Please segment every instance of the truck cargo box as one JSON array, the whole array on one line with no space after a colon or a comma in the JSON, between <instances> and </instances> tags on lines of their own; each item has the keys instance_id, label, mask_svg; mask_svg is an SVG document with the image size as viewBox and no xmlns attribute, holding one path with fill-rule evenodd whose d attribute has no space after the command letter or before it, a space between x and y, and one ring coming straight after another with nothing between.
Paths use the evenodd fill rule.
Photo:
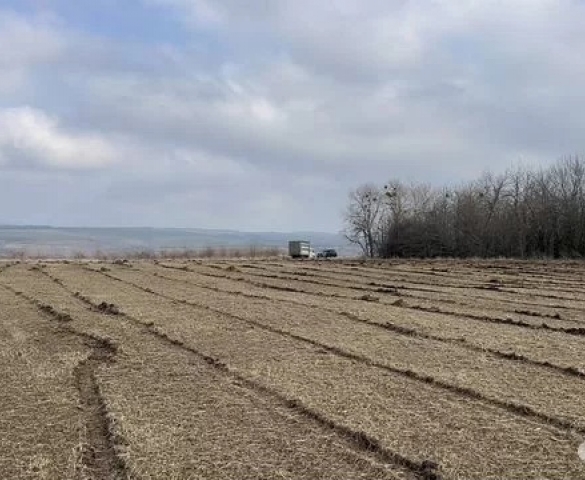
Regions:
<instances>
[{"instance_id":1,"label":"truck cargo box","mask_svg":"<svg viewBox=\"0 0 585 480\"><path fill-rule=\"evenodd\" d=\"M306 241L300 241L289 241L289 255L293 258L309 258L311 254L311 249L310 242Z\"/></svg>"}]
</instances>

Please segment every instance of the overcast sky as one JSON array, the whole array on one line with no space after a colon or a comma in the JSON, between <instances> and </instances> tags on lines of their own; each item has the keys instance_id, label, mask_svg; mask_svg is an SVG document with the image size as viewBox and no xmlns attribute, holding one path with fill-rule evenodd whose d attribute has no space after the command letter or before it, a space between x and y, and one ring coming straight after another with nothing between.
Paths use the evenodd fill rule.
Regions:
<instances>
[{"instance_id":1,"label":"overcast sky","mask_svg":"<svg viewBox=\"0 0 585 480\"><path fill-rule=\"evenodd\" d=\"M455 184L477 176L486 169L500 171L515 163L546 165L562 155L583 152L585 132L585 2L574 0L248 0L0 0L0 223L94 226L165 226L284 231L299 230L339 231L348 190L366 181L383 182L391 178Z\"/></svg>"}]
</instances>

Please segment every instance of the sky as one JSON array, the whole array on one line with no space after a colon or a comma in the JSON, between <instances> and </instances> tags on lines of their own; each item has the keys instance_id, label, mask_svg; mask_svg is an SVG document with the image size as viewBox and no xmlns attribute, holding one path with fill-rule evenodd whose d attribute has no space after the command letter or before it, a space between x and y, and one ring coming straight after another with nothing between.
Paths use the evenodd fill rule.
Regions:
<instances>
[{"instance_id":1,"label":"sky","mask_svg":"<svg viewBox=\"0 0 585 480\"><path fill-rule=\"evenodd\" d=\"M236 229L251 231L340 231L349 191L363 183L395 179L453 185L473 179L488 169L499 173L516 164L545 166L563 156L583 152L585 125L585 1L578 0L77 0L0 0L0 224L37 224L61 226L138 226Z\"/></svg>"}]
</instances>

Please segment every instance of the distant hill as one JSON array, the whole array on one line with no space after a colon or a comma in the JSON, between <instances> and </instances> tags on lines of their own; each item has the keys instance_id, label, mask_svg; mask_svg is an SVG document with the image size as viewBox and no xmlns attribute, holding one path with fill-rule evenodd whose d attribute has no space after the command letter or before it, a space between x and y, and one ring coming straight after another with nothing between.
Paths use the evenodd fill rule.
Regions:
<instances>
[{"instance_id":1,"label":"distant hill","mask_svg":"<svg viewBox=\"0 0 585 480\"><path fill-rule=\"evenodd\" d=\"M0 226L0 258L23 252L32 255L64 257L82 253L89 256L99 251L107 253L129 253L147 250L152 251L190 249L195 250L210 247L243 248L252 246L263 247L277 247L286 250L289 239L309 240L317 250L324 248L337 248L341 255L356 255L355 248L349 245L342 235L318 232L246 232L227 230L168 228L80 228L37 226Z\"/></svg>"}]
</instances>

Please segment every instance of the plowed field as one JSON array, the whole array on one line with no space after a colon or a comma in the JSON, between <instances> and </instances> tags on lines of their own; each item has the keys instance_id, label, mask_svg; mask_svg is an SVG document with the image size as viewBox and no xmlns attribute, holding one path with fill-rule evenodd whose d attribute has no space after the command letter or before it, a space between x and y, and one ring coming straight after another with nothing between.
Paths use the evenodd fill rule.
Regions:
<instances>
[{"instance_id":1,"label":"plowed field","mask_svg":"<svg viewBox=\"0 0 585 480\"><path fill-rule=\"evenodd\" d=\"M443 261L377 262L175 261L116 264L89 262L3 263L0 272L0 479L223 479L435 479L585 479L585 463L577 453L585 438L585 264L574 262Z\"/></svg>"}]
</instances>

